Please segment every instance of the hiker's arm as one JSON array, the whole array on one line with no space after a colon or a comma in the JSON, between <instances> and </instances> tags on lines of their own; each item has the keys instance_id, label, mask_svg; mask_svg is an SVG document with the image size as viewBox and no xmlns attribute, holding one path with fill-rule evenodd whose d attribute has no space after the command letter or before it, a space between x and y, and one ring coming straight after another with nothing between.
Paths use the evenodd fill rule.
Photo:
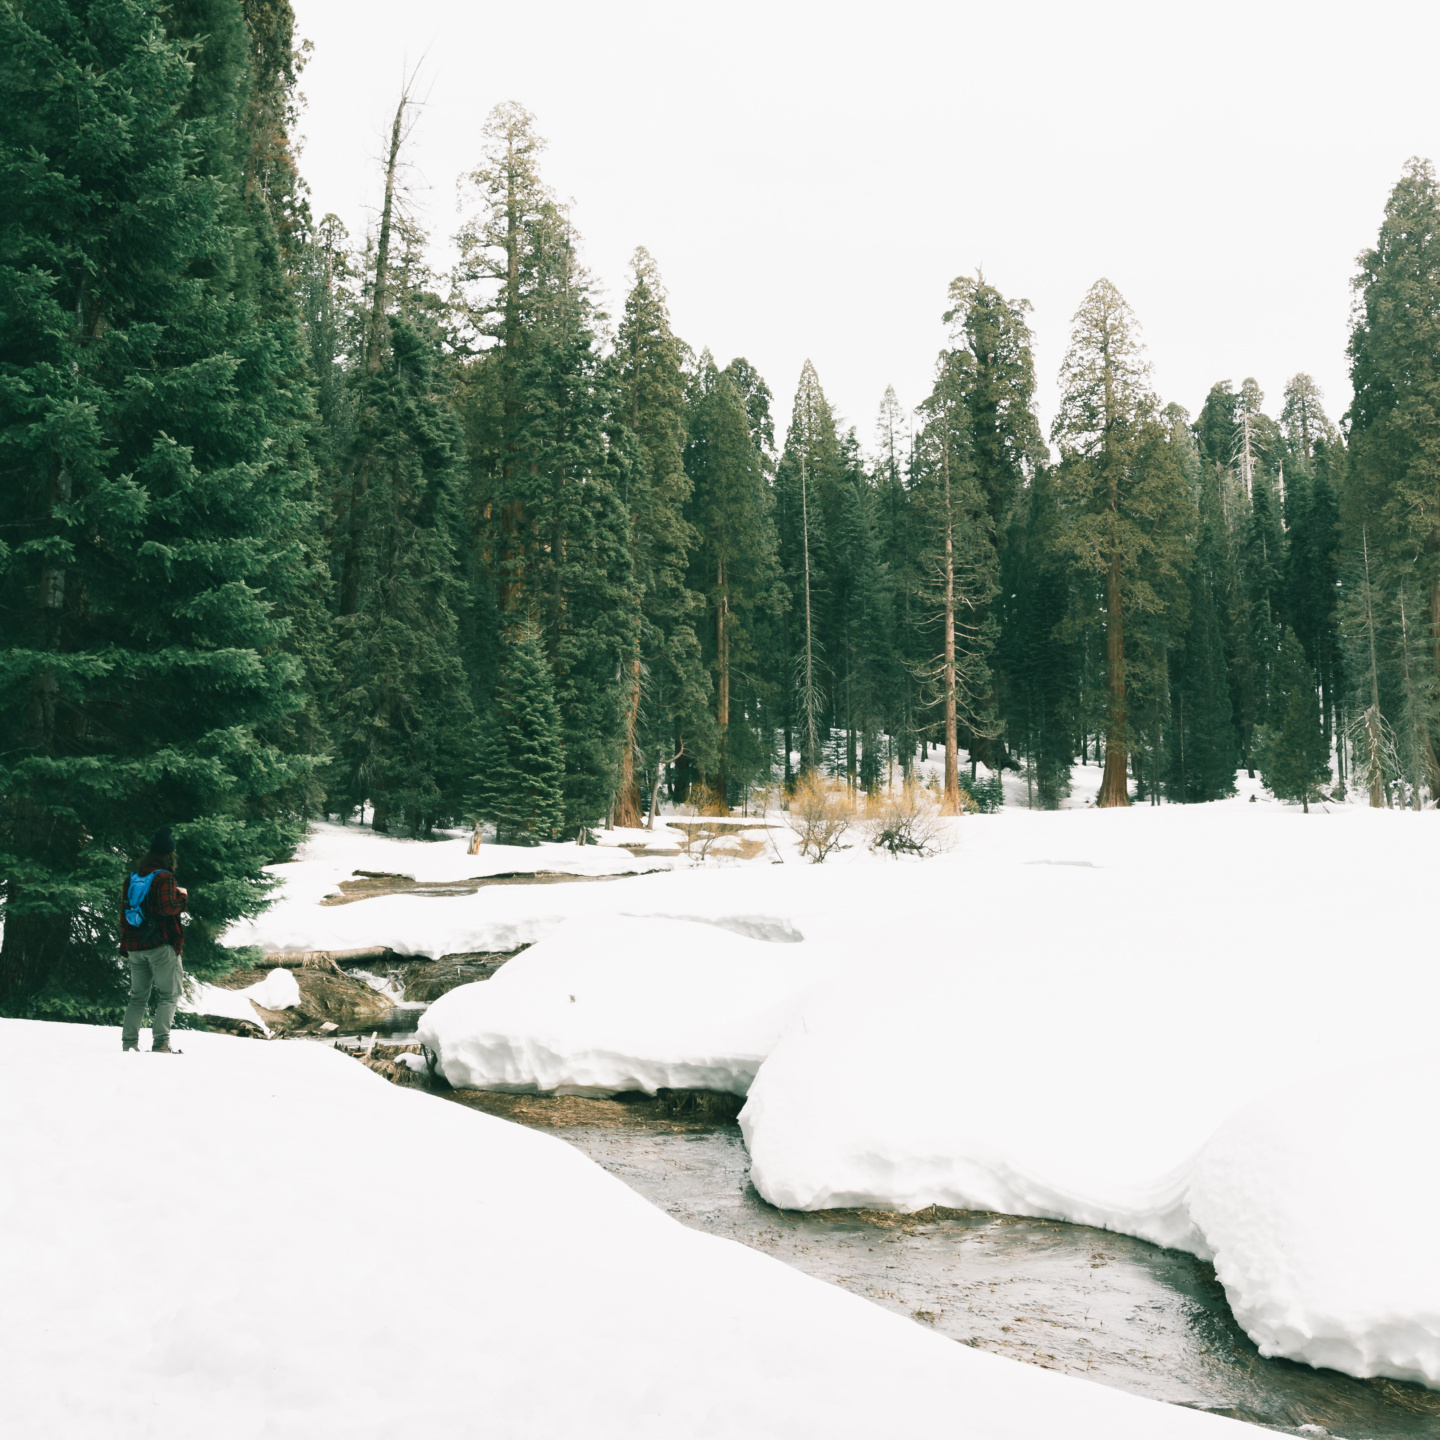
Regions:
<instances>
[{"instance_id":1,"label":"hiker's arm","mask_svg":"<svg viewBox=\"0 0 1440 1440\"><path fill-rule=\"evenodd\" d=\"M156 882L152 890L151 907L155 913L171 916L177 916L185 912L188 895L174 881L173 875L166 873L157 876Z\"/></svg>"}]
</instances>

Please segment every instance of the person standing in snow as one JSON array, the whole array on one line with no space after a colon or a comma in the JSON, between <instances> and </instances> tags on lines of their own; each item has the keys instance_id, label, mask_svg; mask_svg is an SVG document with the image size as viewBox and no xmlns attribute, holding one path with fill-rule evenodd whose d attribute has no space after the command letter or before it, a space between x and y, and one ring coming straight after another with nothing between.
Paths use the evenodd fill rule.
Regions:
<instances>
[{"instance_id":1,"label":"person standing in snow","mask_svg":"<svg viewBox=\"0 0 1440 1440\"><path fill-rule=\"evenodd\" d=\"M179 918L186 910L188 895L174 880L177 859L174 835L169 827L162 827L152 839L149 849L122 886L121 950L127 956L132 976L122 1030L122 1050L138 1051L139 1028L153 991L155 1001L152 1022L152 1053L171 1054L170 1029L176 1006L183 993L184 974L182 959L184 932Z\"/></svg>"}]
</instances>

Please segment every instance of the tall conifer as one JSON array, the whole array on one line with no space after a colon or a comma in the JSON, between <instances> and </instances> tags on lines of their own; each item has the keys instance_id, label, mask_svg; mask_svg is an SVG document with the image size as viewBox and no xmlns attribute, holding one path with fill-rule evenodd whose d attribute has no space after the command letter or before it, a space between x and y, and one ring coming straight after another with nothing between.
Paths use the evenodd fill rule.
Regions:
<instances>
[{"instance_id":1,"label":"tall conifer","mask_svg":"<svg viewBox=\"0 0 1440 1440\"><path fill-rule=\"evenodd\" d=\"M1393 666L1406 647L1398 635L1398 583L1403 575L1413 604L1405 628L1419 626L1426 643L1411 651L1414 665L1424 668L1423 691L1440 691L1440 553L1440 188L1431 162L1412 157L1389 198L1375 248L1361 256L1361 271L1354 282L1359 304L1350 350L1354 397L1349 411L1351 515L1363 515L1362 526L1349 525L1351 564L1362 527L1370 548L1369 567L1373 581L1387 592L1388 662ZM1432 794L1440 790L1440 714L1431 714L1418 741Z\"/></svg>"},{"instance_id":2,"label":"tall conifer","mask_svg":"<svg viewBox=\"0 0 1440 1440\"><path fill-rule=\"evenodd\" d=\"M716 789L727 797L732 784L759 769L756 739L737 712L737 675L753 668L757 621L765 610L779 606L773 499L766 483L762 455L754 443L751 418L728 370L721 372L705 354L695 381L684 464L694 486L688 514L700 541L691 556L691 586L706 597L705 652L714 676L714 731L692 729L692 754L699 770L713 777Z\"/></svg>"},{"instance_id":3,"label":"tall conifer","mask_svg":"<svg viewBox=\"0 0 1440 1440\"><path fill-rule=\"evenodd\" d=\"M671 331L664 289L654 259L641 247L632 258L632 283L617 336L618 400L621 417L634 443L634 459L621 485L629 517L638 624L635 650L627 662L624 703L625 728L617 790L615 823L632 826L640 824L640 797L637 782L636 743L646 770L665 762L676 730L694 738L703 726L709 693L693 621L704 599L685 584L688 559L698 537L684 515L693 488L684 468L685 420L684 347Z\"/></svg>"},{"instance_id":4,"label":"tall conifer","mask_svg":"<svg viewBox=\"0 0 1440 1440\"><path fill-rule=\"evenodd\" d=\"M1268 719L1259 747L1263 783L1279 799L1300 800L1307 814L1309 802L1331 778L1328 752L1320 722L1318 695L1314 675L1294 632L1285 631L1275 664Z\"/></svg>"},{"instance_id":5,"label":"tall conifer","mask_svg":"<svg viewBox=\"0 0 1440 1440\"><path fill-rule=\"evenodd\" d=\"M610 432L616 407L609 368L602 363L589 278L580 264L571 220L541 179L537 161L543 147L528 111L505 103L493 111L485 127L483 159L465 181L478 209L456 237L461 255L455 278L465 300L460 339L472 353L465 382L477 607L509 627L529 620L539 628L554 678L564 742L566 826L580 839L607 815L614 800L625 733L624 707L626 664L635 656L637 613L628 517L621 495L627 451Z\"/></svg>"},{"instance_id":6,"label":"tall conifer","mask_svg":"<svg viewBox=\"0 0 1440 1440\"><path fill-rule=\"evenodd\" d=\"M969 400L974 389L975 361L966 349L943 351L937 363L934 389L919 410L925 423L917 439L910 495L920 547L921 619L929 638L924 672L931 701L939 712L945 755L943 805L950 814L959 811L958 738L962 722L970 735L988 737L997 733L989 659L998 629L989 608L997 590L998 571L993 521L976 476Z\"/></svg>"},{"instance_id":7,"label":"tall conifer","mask_svg":"<svg viewBox=\"0 0 1440 1440\"><path fill-rule=\"evenodd\" d=\"M0 533L9 561L0 584L9 647L0 663L0 727L9 739L0 767L0 866L7 876L0 1001L10 1012L101 1015L119 1002L115 892L125 863L161 821L176 826L192 914L186 963L199 970L225 963L216 938L233 919L259 909L268 886L261 870L294 840L310 759L287 751L286 719L306 698L285 612L312 579L310 477L300 442L308 406L297 327L285 298L268 210L245 204L248 38L238 0L166 7L139 0L129 5L14 7L0 9L0 162L6 202L0 217Z\"/></svg>"},{"instance_id":8,"label":"tall conifer","mask_svg":"<svg viewBox=\"0 0 1440 1440\"><path fill-rule=\"evenodd\" d=\"M1092 286L1074 319L1071 344L1061 371L1061 405L1051 433L1063 456L1056 483L1068 518L1062 541L1083 575L1098 588L1105 633L1105 770L1097 803L1102 806L1128 805L1127 772L1130 740L1127 695L1127 620L1155 613L1166 605L1162 585L1173 580L1182 561L1189 503L1173 444L1158 420L1133 313L1116 288L1104 278Z\"/></svg>"},{"instance_id":9,"label":"tall conifer","mask_svg":"<svg viewBox=\"0 0 1440 1440\"><path fill-rule=\"evenodd\" d=\"M476 821L493 823L499 843L531 844L558 838L564 825L564 771L562 731L550 669L535 627L524 623L503 635L493 700L483 723L477 771L471 782L471 811Z\"/></svg>"}]
</instances>

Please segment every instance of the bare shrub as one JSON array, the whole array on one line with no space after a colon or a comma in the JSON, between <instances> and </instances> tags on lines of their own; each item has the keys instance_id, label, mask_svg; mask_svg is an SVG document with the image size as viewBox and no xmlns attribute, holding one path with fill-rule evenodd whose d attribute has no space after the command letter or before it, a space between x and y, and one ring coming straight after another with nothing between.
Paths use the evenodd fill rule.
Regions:
<instances>
[{"instance_id":1,"label":"bare shrub","mask_svg":"<svg viewBox=\"0 0 1440 1440\"><path fill-rule=\"evenodd\" d=\"M923 856L933 855L945 848L947 833L937 800L930 791L911 781L899 789L893 788L874 799L868 808L863 824L871 849L887 851L892 856L908 855Z\"/></svg>"},{"instance_id":2,"label":"bare shrub","mask_svg":"<svg viewBox=\"0 0 1440 1440\"><path fill-rule=\"evenodd\" d=\"M788 825L801 841L800 855L809 855L814 863L823 863L829 854L841 847L841 840L856 817L853 799L843 784L811 772L798 782L791 797L786 817Z\"/></svg>"},{"instance_id":3,"label":"bare shrub","mask_svg":"<svg viewBox=\"0 0 1440 1440\"><path fill-rule=\"evenodd\" d=\"M731 812L723 791L718 786L712 787L701 782L695 782L689 787L686 804L681 809L698 816L727 817Z\"/></svg>"}]
</instances>

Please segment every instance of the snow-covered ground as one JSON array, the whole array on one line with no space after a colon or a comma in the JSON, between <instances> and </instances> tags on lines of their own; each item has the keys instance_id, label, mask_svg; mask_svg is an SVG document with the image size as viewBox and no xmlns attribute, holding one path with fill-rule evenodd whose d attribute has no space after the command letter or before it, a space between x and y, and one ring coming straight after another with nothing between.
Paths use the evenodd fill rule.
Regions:
<instances>
[{"instance_id":1,"label":"snow-covered ground","mask_svg":"<svg viewBox=\"0 0 1440 1440\"><path fill-rule=\"evenodd\" d=\"M1440 872L1440 816L1346 806L1310 813L1241 796L1213 806L1094 811L1078 782L1073 808L1053 814L1016 809L951 822L952 848L929 861L888 861L856 845L817 867L800 860L789 830L753 831L767 846L751 860L699 865L682 856L672 871L604 884L490 888L444 901L400 896L326 909L288 892L265 921L280 947L388 943L420 953L497 948L553 936L491 981L456 991L432 1011L430 1038L456 1076L475 1084L603 1090L690 1083L740 1089L761 1057L742 1120L759 1191L785 1208L869 1205L909 1210L935 1203L1099 1224L1213 1257L1239 1319L1265 1353L1440 1386L1440 1237L1422 1220L1440 1186L1440 1159L1428 1144L1440 985L1433 936L1434 876ZM590 864L638 863L604 848L557 847ZM416 871L413 865L376 859L361 868Z\"/></svg>"},{"instance_id":2,"label":"snow-covered ground","mask_svg":"<svg viewBox=\"0 0 1440 1440\"><path fill-rule=\"evenodd\" d=\"M682 1227L562 1141L388 1083L333 1050L187 1033L183 1057L121 1054L114 1029L0 1020L0 1154L0 1336L7 1378L0 1390L0 1431L33 1440L219 1440L493 1436L513 1440L813 1437L818 1440L938 1433L983 1440L1219 1440L1252 1432L1235 1422L1139 1398L970 1349L745 1247ZM384 1282L389 1254L376 1220L389 1214L426 1240L400 1291Z\"/></svg>"},{"instance_id":3,"label":"snow-covered ground","mask_svg":"<svg viewBox=\"0 0 1440 1440\"><path fill-rule=\"evenodd\" d=\"M431 841L379 836L365 826L316 823L293 861L268 869L282 884L272 904L262 915L234 926L225 938L228 945L259 946L266 951L359 948L384 944L398 953L431 956L468 950L507 949L539 937L508 922L509 908L491 898L517 894L515 887L486 887L472 896L450 896L442 906L434 895L389 894L343 905L323 906L319 903L359 872L399 874L427 884L514 873L556 872L584 876L636 874L670 867L669 858L637 858L617 845L583 846L567 843L515 846L484 843L476 855L468 855L469 832ZM535 886L535 892L604 887ZM662 832L649 843L664 847L672 838ZM632 834L642 842L649 832L637 831ZM517 919L530 907L520 906Z\"/></svg>"}]
</instances>

